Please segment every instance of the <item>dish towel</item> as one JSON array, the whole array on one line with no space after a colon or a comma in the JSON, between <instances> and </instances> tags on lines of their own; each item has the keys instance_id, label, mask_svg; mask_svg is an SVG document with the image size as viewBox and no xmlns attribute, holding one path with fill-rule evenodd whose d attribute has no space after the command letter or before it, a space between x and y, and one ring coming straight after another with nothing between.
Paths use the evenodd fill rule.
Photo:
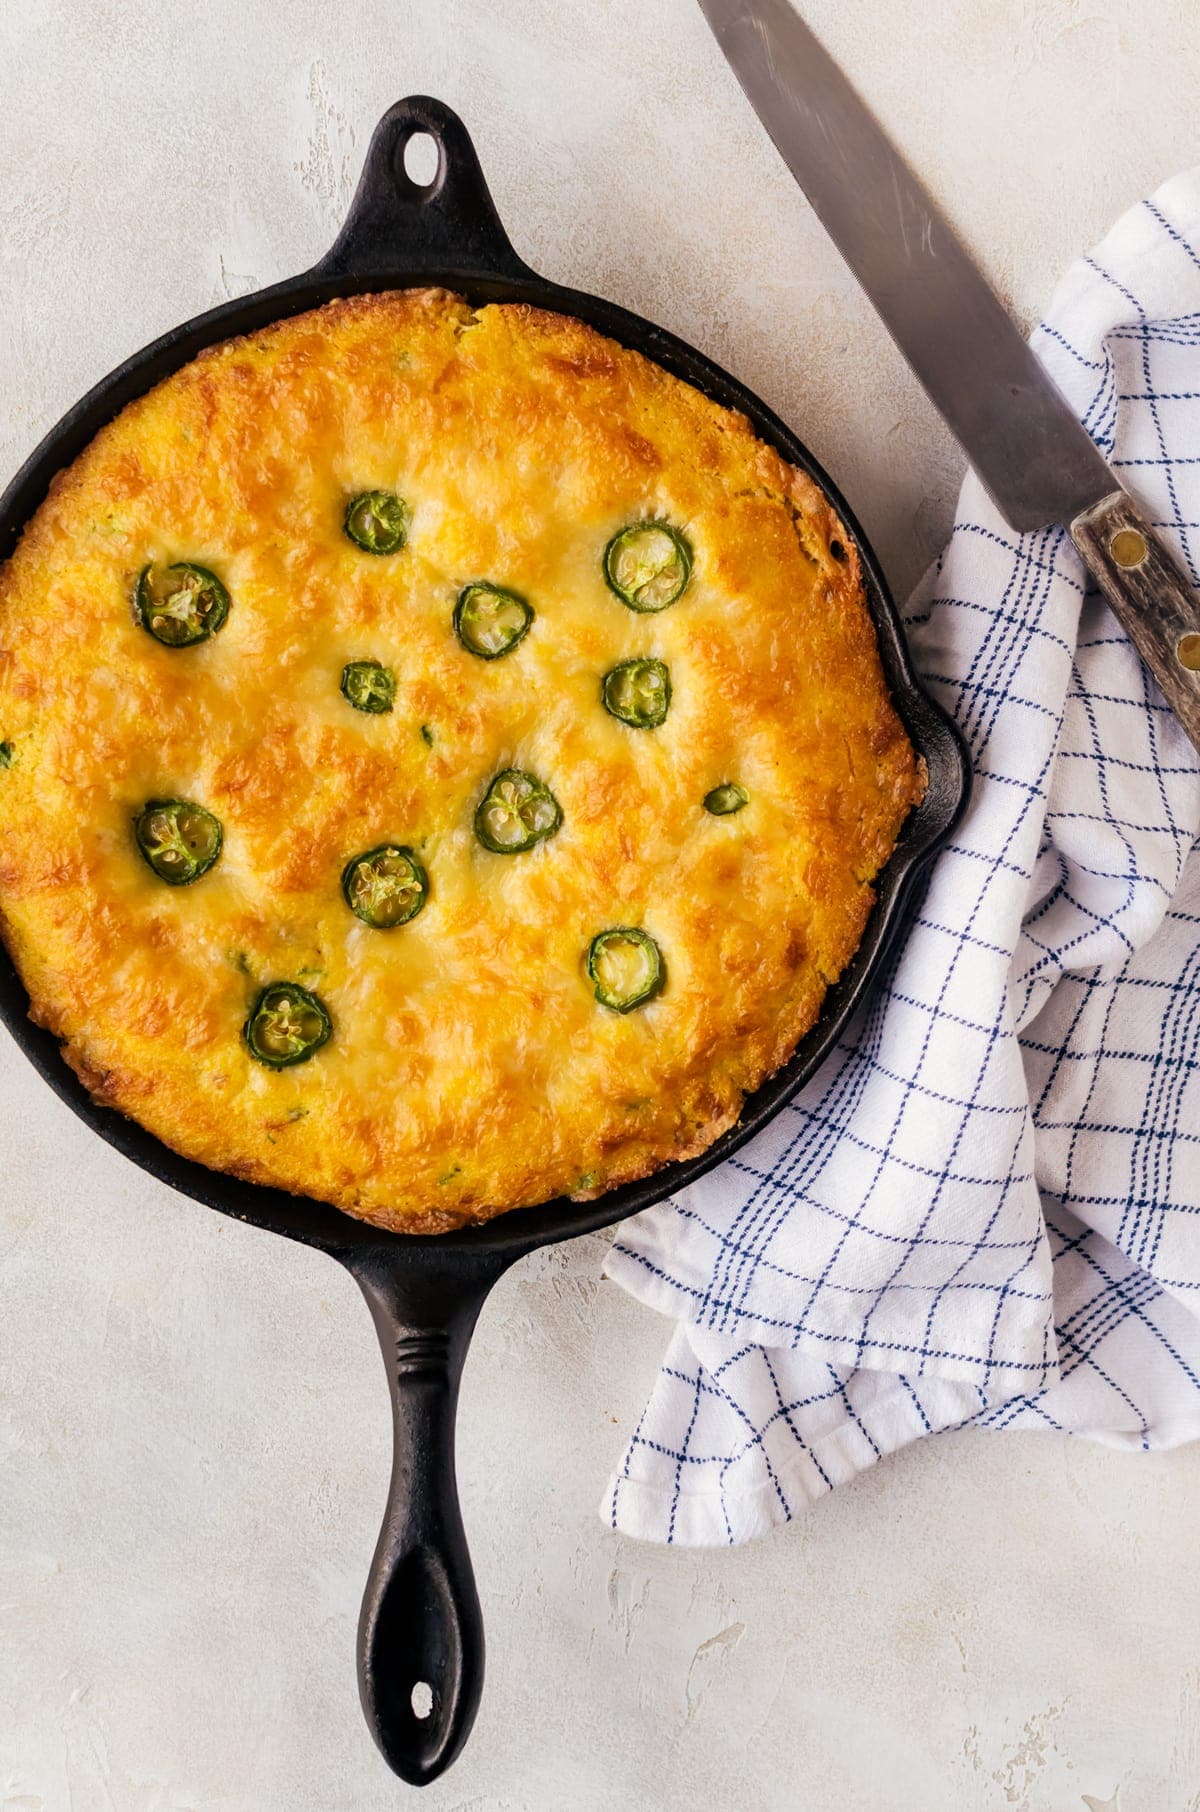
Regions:
<instances>
[{"instance_id":1,"label":"dish towel","mask_svg":"<svg viewBox=\"0 0 1200 1812\"><path fill-rule=\"evenodd\" d=\"M918 668L968 738L976 777L972 806L918 898L904 945L819 1076L758 1138L709 1176L621 1227L607 1274L677 1323L661 1371L601 1507L605 1519L630 1535L677 1544L741 1543L789 1520L820 1495L913 1440L952 1426L1068 1430L1120 1447L1163 1448L1200 1436L1200 764L1058 527L1016 537L968 474L950 544L910 605L906 624ZM1200 168L1133 209L1065 279L1033 344L1118 474L1200 586Z\"/></svg>"}]
</instances>

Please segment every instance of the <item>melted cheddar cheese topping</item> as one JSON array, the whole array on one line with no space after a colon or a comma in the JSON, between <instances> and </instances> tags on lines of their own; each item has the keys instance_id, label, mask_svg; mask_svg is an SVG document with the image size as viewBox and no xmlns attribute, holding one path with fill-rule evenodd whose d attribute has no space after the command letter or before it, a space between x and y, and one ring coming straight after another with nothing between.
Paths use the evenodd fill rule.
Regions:
<instances>
[{"instance_id":1,"label":"melted cheddar cheese topping","mask_svg":"<svg viewBox=\"0 0 1200 1812\"><path fill-rule=\"evenodd\" d=\"M340 301L205 353L120 414L55 482L0 581L0 926L41 1021L90 1090L202 1164L315 1197L393 1229L436 1230L563 1194L584 1198L706 1148L808 1030L864 931L876 877L924 780L886 689L852 544L821 494L727 410L576 320L518 306L472 307L444 291L420 290ZM191 647L165 647L136 620L132 600L146 563L192 562L217 575L231 602L220 632ZM691 553L686 589L664 609L630 610L605 581L605 551L622 528L644 521L671 524ZM224 827L219 861L191 885L167 886L139 855L132 826L149 801L195 801ZM242 1033L252 1001L277 980L312 991L328 1009L333 1033L309 1061L273 1071L254 1061ZM346 864L384 844L413 852L429 882L419 914L382 931L353 914L341 890ZM562 808L556 831L515 855L484 848L473 822L492 780L508 769L535 777ZM642 928L663 955L663 985L631 1012L601 1005L586 966L593 939L611 927ZM526 633L501 659L478 659L454 632L455 602L474 581L516 593L534 612ZM603 676L632 660L660 661L670 673L670 711L658 727L631 727L603 709ZM406 545L384 557L357 547L343 529L349 500L374 489L396 494L409 509ZM395 675L391 710L351 709L340 682L353 661L375 661ZM717 816L703 802L725 783L745 789L747 805Z\"/></svg>"}]
</instances>

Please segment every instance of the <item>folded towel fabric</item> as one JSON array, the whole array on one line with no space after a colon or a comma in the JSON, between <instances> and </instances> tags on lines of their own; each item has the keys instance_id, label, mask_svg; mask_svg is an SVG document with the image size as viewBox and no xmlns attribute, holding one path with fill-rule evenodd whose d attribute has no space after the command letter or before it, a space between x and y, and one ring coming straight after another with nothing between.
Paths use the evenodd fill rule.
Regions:
<instances>
[{"instance_id":1,"label":"folded towel fabric","mask_svg":"<svg viewBox=\"0 0 1200 1812\"><path fill-rule=\"evenodd\" d=\"M882 1456L923 1435L961 1424L1069 1430L1118 1446L1165 1447L1200 1436L1200 763L1117 624L1092 590L1064 529L1015 536L968 474L949 546L912 601L906 623L917 666L969 740L976 777L972 806L913 909L906 938L868 1004L814 1082L751 1144L711 1175L619 1229L608 1275L677 1323L658 1379L603 1501L602 1516L628 1534L669 1543L730 1544L763 1534ZM1200 587L1200 169L1133 209L1062 283L1033 345L1101 449Z\"/></svg>"}]
</instances>

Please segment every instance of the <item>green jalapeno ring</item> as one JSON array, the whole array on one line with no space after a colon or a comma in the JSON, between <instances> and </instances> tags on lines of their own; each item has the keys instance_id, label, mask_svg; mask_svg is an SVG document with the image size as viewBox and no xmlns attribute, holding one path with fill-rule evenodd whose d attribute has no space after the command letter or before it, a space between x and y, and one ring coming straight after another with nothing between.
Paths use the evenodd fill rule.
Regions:
<instances>
[{"instance_id":1,"label":"green jalapeno ring","mask_svg":"<svg viewBox=\"0 0 1200 1812\"><path fill-rule=\"evenodd\" d=\"M492 853L520 854L554 834L561 825L563 814L557 799L543 782L520 770L507 769L493 777L475 812L474 827L477 840Z\"/></svg>"},{"instance_id":2,"label":"green jalapeno ring","mask_svg":"<svg viewBox=\"0 0 1200 1812\"><path fill-rule=\"evenodd\" d=\"M666 521L651 519L631 524L617 533L606 546L603 558L603 572L609 588L628 607L640 613L658 612L677 601L691 580L693 558L691 546L682 534Z\"/></svg>"},{"instance_id":3,"label":"green jalapeno ring","mask_svg":"<svg viewBox=\"0 0 1200 1812\"><path fill-rule=\"evenodd\" d=\"M154 562L148 562L139 573L135 590L135 613L140 626L164 646L175 648L193 646L208 639L222 629L229 612L231 595L213 571L193 562L179 561L157 570Z\"/></svg>"},{"instance_id":4,"label":"green jalapeno ring","mask_svg":"<svg viewBox=\"0 0 1200 1812\"><path fill-rule=\"evenodd\" d=\"M396 844L384 843L351 859L343 871L341 881L343 896L351 910L362 922L375 929L391 929L407 923L423 909L428 896L429 885L427 872L410 848Z\"/></svg>"},{"instance_id":5,"label":"green jalapeno ring","mask_svg":"<svg viewBox=\"0 0 1200 1812\"><path fill-rule=\"evenodd\" d=\"M464 648L479 658L492 661L512 651L528 632L535 614L527 600L519 594L485 580L469 584L460 592L452 617L453 628Z\"/></svg>"},{"instance_id":6,"label":"green jalapeno ring","mask_svg":"<svg viewBox=\"0 0 1200 1812\"><path fill-rule=\"evenodd\" d=\"M740 784L733 782L725 782L718 785L705 795L703 802L705 810L712 815L717 816L730 815L740 811L749 803L749 794Z\"/></svg>"},{"instance_id":7,"label":"green jalapeno ring","mask_svg":"<svg viewBox=\"0 0 1200 1812\"><path fill-rule=\"evenodd\" d=\"M323 1001L315 994L295 983L277 980L264 986L255 997L243 1028L243 1036L250 1054L267 1068L279 1070L307 1061L330 1039L333 1030L331 1016Z\"/></svg>"},{"instance_id":8,"label":"green jalapeno ring","mask_svg":"<svg viewBox=\"0 0 1200 1812\"><path fill-rule=\"evenodd\" d=\"M215 815L194 802L181 799L150 800L134 819L134 835L140 854L157 877L172 886L189 885L211 869L219 858L223 845L223 827Z\"/></svg>"},{"instance_id":9,"label":"green jalapeno ring","mask_svg":"<svg viewBox=\"0 0 1200 1812\"><path fill-rule=\"evenodd\" d=\"M672 692L669 669L662 661L646 657L637 657L617 665L604 675L601 688L602 703L608 714L632 727L653 728L664 723L670 707Z\"/></svg>"},{"instance_id":10,"label":"green jalapeno ring","mask_svg":"<svg viewBox=\"0 0 1200 1812\"><path fill-rule=\"evenodd\" d=\"M407 503L394 492L383 490L370 490L356 495L349 500L345 512L343 525L346 536L362 550L375 555L391 555L405 546L411 521L411 512Z\"/></svg>"},{"instance_id":11,"label":"green jalapeno ring","mask_svg":"<svg viewBox=\"0 0 1200 1812\"><path fill-rule=\"evenodd\" d=\"M340 685L341 693L354 709L369 714L384 714L393 711L396 688L395 673L374 658L348 662L343 668Z\"/></svg>"},{"instance_id":12,"label":"green jalapeno ring","mask_svg":"<svg viewBox=\"0 0 1200 1812\"><path fill-rule=\"evenodd\" d=\"M589 944L586 959L586 973L593 984L596 1001L612 1011L623 1014L649 1001L661 991L665 983L665 967L660 948L650 934L640 927L615 927L598 933Z\"/></svg>"}]
</instances>

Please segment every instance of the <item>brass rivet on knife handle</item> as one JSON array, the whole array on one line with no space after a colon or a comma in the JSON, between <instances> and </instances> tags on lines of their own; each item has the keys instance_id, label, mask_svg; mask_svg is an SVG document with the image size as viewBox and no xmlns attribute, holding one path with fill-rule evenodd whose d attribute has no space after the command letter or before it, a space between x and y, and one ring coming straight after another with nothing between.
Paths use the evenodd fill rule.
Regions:
<instances>
[{"instance_id":1,"label":"brass rivet on knife handle","mask_svg":"<svg viewBox=\"0 0 1200 1812\"><path fill-rule=\"evenodd\" d=\"M1200 750L1200 599L1165 546L1124 490L1117 490L1075 518L1069 528L1075 544L1114 613L1127 632L1193 744Z\"/></svg>"},{"instance_id":2,"label":"brass rivet on knife handle","mask_svg":"<svg viewBox=\"0 0 1200 1812\"><path fill-rule=\"evenodd\" d=\"M1117 531L1110 540L1109 547L1113 560L1124 569L1133 569L1141 565L1148 556L1149 548L1144 536L1137 530L1124 528Z\"/></svg>"}]
</instances>

